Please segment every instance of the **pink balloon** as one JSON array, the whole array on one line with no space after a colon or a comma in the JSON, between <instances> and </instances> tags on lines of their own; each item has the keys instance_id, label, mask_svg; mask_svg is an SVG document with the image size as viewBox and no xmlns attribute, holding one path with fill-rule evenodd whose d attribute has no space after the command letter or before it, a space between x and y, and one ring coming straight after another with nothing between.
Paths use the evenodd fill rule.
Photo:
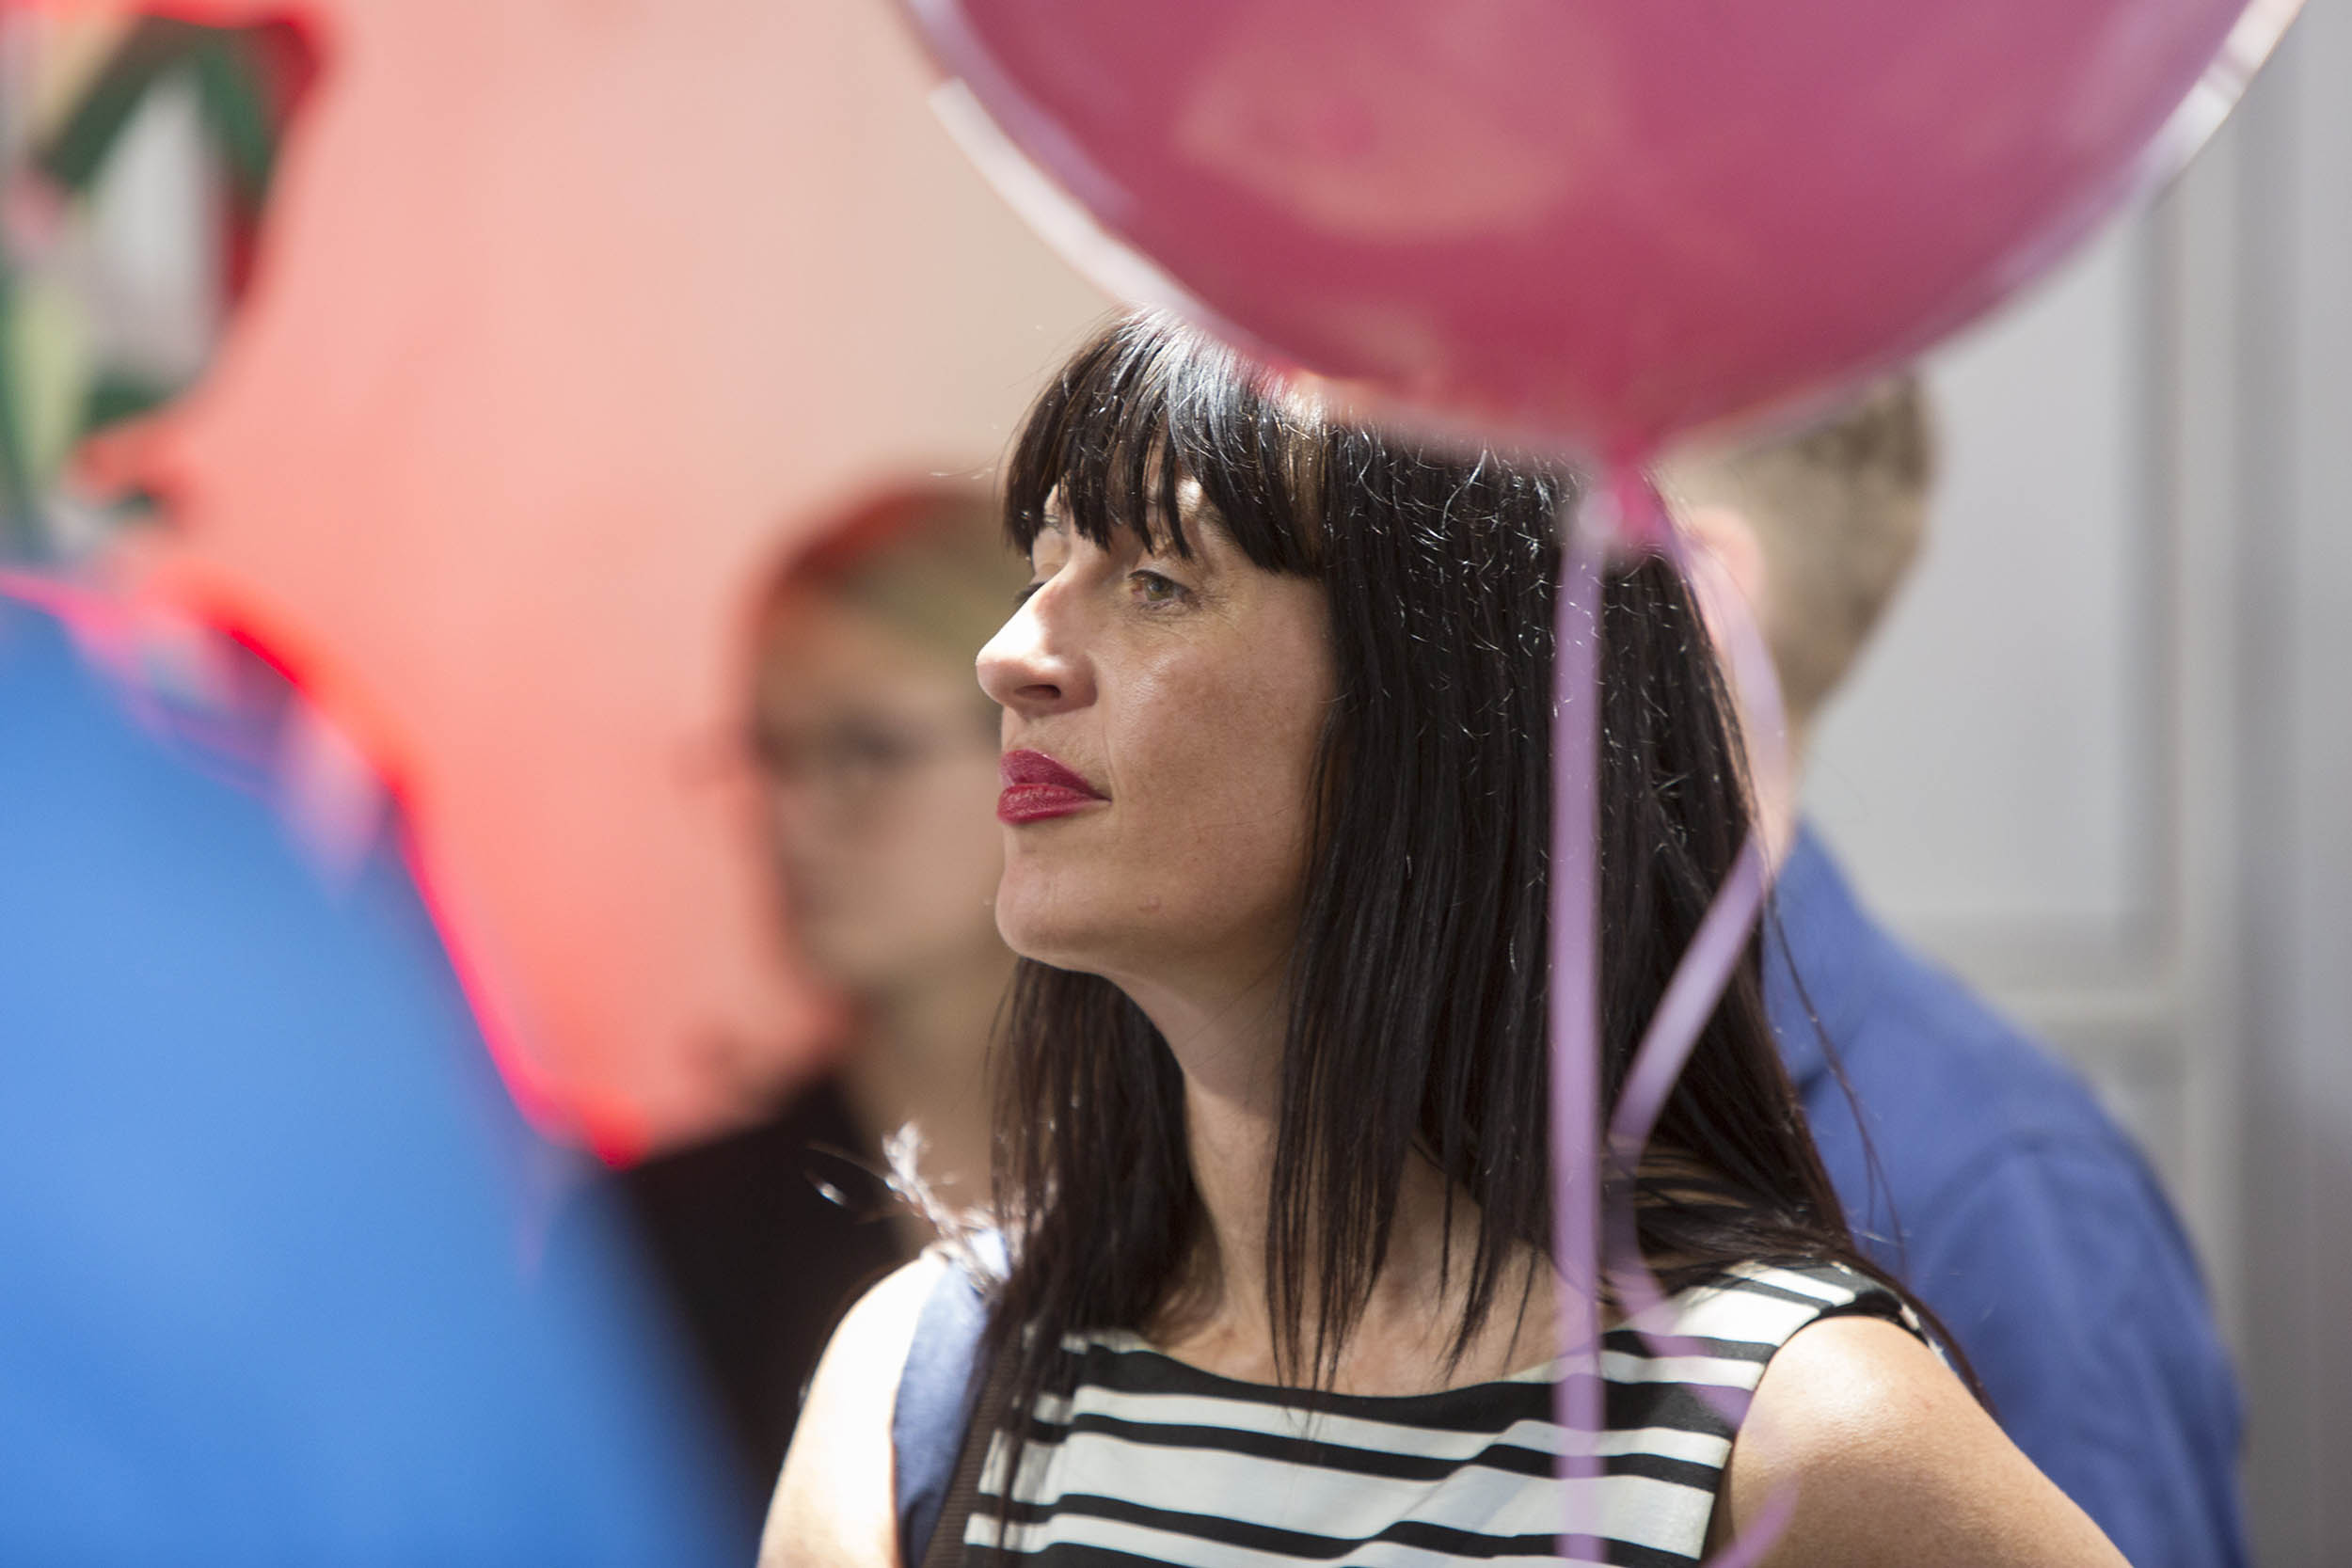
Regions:
<instances>
[{"instance_id":1,"label":"pink balloon","mask_svg":"<svg viewBox=\"0 0 2352 1568\"><path fill-rule=\"evenodd\" d=\"M1600 454L1644 452L1675 435L1829 390L1950 332L2041 271L2143 179L2150 149L2248 9L2246 0L910 0L934 49L1002 132L1117 240L1156 264L1165 285L1081 233L1104 279L1132 296L1168 288L1197 316L1276 360ZM998 182L1038 214L1036 175L993 158Z\"/></svg>"}]
</instances>

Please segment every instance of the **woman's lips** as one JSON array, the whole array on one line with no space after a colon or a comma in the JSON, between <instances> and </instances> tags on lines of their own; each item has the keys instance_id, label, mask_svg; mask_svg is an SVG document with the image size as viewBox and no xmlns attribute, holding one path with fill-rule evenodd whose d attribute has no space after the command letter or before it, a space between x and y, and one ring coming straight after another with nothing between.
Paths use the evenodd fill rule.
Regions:
<instances>
[{"instance_id":1,"label":"woman's lips","mask_svg":"<svg viewBox=\"0 0 2352 1568\"><path fill-rule=\"evenodd\" d=\"M1014 825L1065 816L1108 799L1078 774L1044 753L1025 749L1005 752L1000 761L1001 792L996 812L1000 821Z\"/></svg>"}]
</instances>

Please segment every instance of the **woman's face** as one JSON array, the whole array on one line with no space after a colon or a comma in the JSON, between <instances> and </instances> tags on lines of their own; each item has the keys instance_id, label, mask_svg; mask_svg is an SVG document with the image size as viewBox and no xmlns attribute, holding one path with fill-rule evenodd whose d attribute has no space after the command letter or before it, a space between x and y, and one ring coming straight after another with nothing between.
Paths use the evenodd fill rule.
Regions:
<instances>
[{"instance_id":1,"label":"woman's face","mask_svg":"<svg viewBox=\"0 0 2352 1568\"><path fill-rule=\"evenodd\" d=\"M767 782L771 837L797 940L818 974L854 995L909 989L985 954L1002 955L989 908L1001 867L1000 835L990 816L995 792L996 747L960 663L867 614L816 595L801 595L779 609L765 634L755 724Z\"/></svg>"},{"instance_id":2,"label":"woman's face","mask_svg":"<svg viewBox=\"0 0 2352 1568\"><path fill-rule=\"evenodd\" d=\"M1033 545L1031 594L977 660L982 686L1002 705L1004 872L996 904L999 929L1015 951L1054 965L1131 982L1217 987L1252 984L1288 960L1307 863L1312 766L1335 687L1324 590L1314 580L1255 568L1210 516L1186 514L1192 556L1152 555L1123 531L1105 550L1060 525L1047 527Z\"/></svg>"}]
</instances>

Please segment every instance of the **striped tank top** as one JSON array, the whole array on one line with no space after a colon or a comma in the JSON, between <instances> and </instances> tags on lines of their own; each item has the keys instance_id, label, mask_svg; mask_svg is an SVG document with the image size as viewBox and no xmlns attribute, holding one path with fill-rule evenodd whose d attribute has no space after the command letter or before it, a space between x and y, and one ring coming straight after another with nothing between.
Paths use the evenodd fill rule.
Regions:
<instances>
[{"instance_id":1,"label":"striped tank top","mask_svg":"<svg viewBox=\"0 0 2352 1568\"><path fill-rule=\"evenodd\" d=\"M1279 1568L1292 1564L1422 1568L1466 1560L1565 1562L1558 1538L1573 1500L1578 1528L1600 1537L1600 1562L1642 1568L1697 1565L1741 1412L1773 1354L1803 1327L1827 1317L1862 1314L1920 1328L1898 1297L1851 1270L1827 1265L1797 1269L1749 1265L1669 1299L1661 1328L1677 1342L1665 1346L1622 1327L1603 1336L1606 1421L1599 1475L1563 1481L1554 1471L1576 1439L1552 1419L1559 1362L1490 1382L1415 1397L1316 1396L1310 1414L1295 1391L1216 1376L1157 1353L1132 1332L1098 1332L1066 1338L1073 1393L1041 1397L1011 1501L1005 1497L1006 1437L994 1438L964 1539L967 1566L992 1561L1000 1519L1015 1561L1055 1568Z\"/></svg>"}]
</instances>

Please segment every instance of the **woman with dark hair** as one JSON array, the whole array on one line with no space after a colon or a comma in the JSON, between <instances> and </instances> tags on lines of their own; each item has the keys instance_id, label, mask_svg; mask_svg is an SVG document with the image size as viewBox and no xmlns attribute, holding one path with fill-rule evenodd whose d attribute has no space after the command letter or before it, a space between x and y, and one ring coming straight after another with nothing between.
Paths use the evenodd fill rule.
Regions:
<instances>
[{"instance_id":1,"label":"woman with dark hair","mask_svg":"<svg viewBox=\"0 0 2352 1568\"><path fill-rule=\"evenodd\" d=\"M1546 976L1552 608L1569 477L1545 464L1439 452L1336 419L1192 330L1149 316L1120 323L1077 356L1031 413L1011 463L1007 515L1033 572L1022 607L980 657L981 682L1004 708L1000 930L1022 958L1001 1037L996 1206L1001 1271L925 1259L858 1306L827 1351L771 1512L764 1560L780 1563L1428 1563L1460 1557L1694 1562L1793 1482L1795 1507L1768 1563L2120 1564L2094 1528L2016 1452L1925 1342L1899 1292L1854 1251L1766 1030L1753 951L1702 1036L1639 1166L1612 1184L1669 1300L1662 1348L1601 1301L1608 1415L1598 1475L1561 1483L1558 1458L1594 1449L1551 1418L1563 1279L1551 1264ZM1704 627L1674 571L1649 560L1613 567L1604 590L1600 874L1605 1101L1748 828L1735 733Z\"/></svg>"}]
</instances>

